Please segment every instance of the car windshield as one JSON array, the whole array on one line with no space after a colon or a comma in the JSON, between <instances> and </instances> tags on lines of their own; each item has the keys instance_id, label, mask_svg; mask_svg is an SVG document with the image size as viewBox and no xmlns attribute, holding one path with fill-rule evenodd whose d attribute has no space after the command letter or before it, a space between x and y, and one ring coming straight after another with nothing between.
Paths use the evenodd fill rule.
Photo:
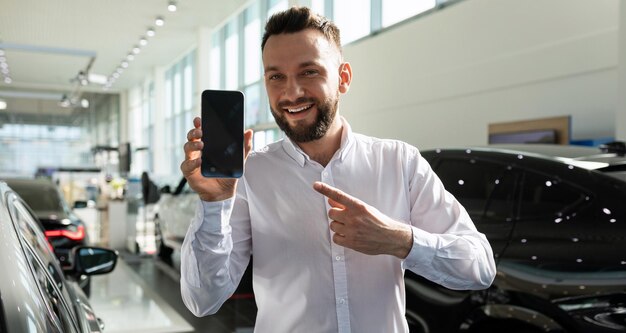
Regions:
<instances>
[{"instance_id":1,"label":"car windshield","mask_svg":"<svg viewBox=\"0 0 626 333\"><path fill-rule=\"evenodd\" d=\"M21 188L13 188L31 208L36 212L48 212L52 211L59 212L64 211L64 207L58 192L52 188L46 188L25 187Z\"/></svg>"}]
</instances>

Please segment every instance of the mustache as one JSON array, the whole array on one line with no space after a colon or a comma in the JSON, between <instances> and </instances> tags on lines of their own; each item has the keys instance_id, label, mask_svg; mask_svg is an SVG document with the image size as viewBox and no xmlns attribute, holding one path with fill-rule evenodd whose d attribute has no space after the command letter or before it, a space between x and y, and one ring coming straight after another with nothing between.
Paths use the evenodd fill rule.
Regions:
<instances>
[{"instance_id":1,"label":"mustache","mask_svg":"<svg viewBox=\"0 0 626 333\"><path fill-rule=\"evenodd\" d=\"M314 104L318 101L314 98L304 97L300 97L294 101L282 101L277 103L277 107L281 109L292 107L297 105L306 104Z\"/></svg>"}]
</instances>

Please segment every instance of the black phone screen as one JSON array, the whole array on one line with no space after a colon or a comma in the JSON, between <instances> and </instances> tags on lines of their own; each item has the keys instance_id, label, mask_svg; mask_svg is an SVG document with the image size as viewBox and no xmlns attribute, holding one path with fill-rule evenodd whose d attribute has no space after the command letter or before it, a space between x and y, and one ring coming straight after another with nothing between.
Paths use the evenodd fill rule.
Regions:
<instances>
[{"instance_id":1,"label":"black phone screen","mask_svg":"<svg viewBox=\"0 0 626 333\"><path fill-rule=\"evenodd\" d=\"M206 90L202 92L201 109L203 143L201 172L204 177L219 178L238 178L243 175L244 163L244 96L242 92L238 91L212 90Z\"/></svg>"}]
</instances>

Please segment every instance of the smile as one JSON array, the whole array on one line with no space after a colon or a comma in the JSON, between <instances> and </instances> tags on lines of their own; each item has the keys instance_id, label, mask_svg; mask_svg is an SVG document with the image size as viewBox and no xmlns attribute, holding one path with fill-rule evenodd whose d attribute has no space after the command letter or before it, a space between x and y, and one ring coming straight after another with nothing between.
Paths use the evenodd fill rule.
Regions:
<instances>
[{"instance_id":1,"label":"smile","mask_svg":"<svg viewBox=\"0 0 626 333\"><path fill-rule=\"evenodd\" d=\"M310 109L313 105L314 104L311 104L297 108L288 108L284 109L286 110L290 113L296 113Z\"/></svg>"}]
</instances>

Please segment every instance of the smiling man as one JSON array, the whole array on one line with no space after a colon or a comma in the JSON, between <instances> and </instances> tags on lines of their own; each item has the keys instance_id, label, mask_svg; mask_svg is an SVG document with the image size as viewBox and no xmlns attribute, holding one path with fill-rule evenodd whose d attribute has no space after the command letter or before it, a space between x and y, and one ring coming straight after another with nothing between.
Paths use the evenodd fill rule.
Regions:
<instances>
[{"instance_id":1,"label":"smiling man","mask_svg":"<svg viewBox=\"0 0 626 333\"><path fill-rule=\"evenodd\" d=\"M464 208L448 193L416 148L399 141L375 138L353 133L348 123L338 112L340 96L348 92L352 78L351 65L343 60L339 31L333 23L306 8L295 7L272 16L266 26L262 44L265 83L273 116L287 138L250 154L252 131L246 131L246 171L240 180L203 178L200 172L202 146L200 121L197 117L184 148L186 157L180 168L190 185L200 196L197 212L183 244L181 259L181 293L186 306L197 316L215 313L235 290L253 253L253 285L258 309L255 332L408 332L405 311L404 270L408 269L439 284L456 289L479 289L488 287L495 276L495 266L491 249L484 235L478 232Z\"/></svg>"}]
</instances>

